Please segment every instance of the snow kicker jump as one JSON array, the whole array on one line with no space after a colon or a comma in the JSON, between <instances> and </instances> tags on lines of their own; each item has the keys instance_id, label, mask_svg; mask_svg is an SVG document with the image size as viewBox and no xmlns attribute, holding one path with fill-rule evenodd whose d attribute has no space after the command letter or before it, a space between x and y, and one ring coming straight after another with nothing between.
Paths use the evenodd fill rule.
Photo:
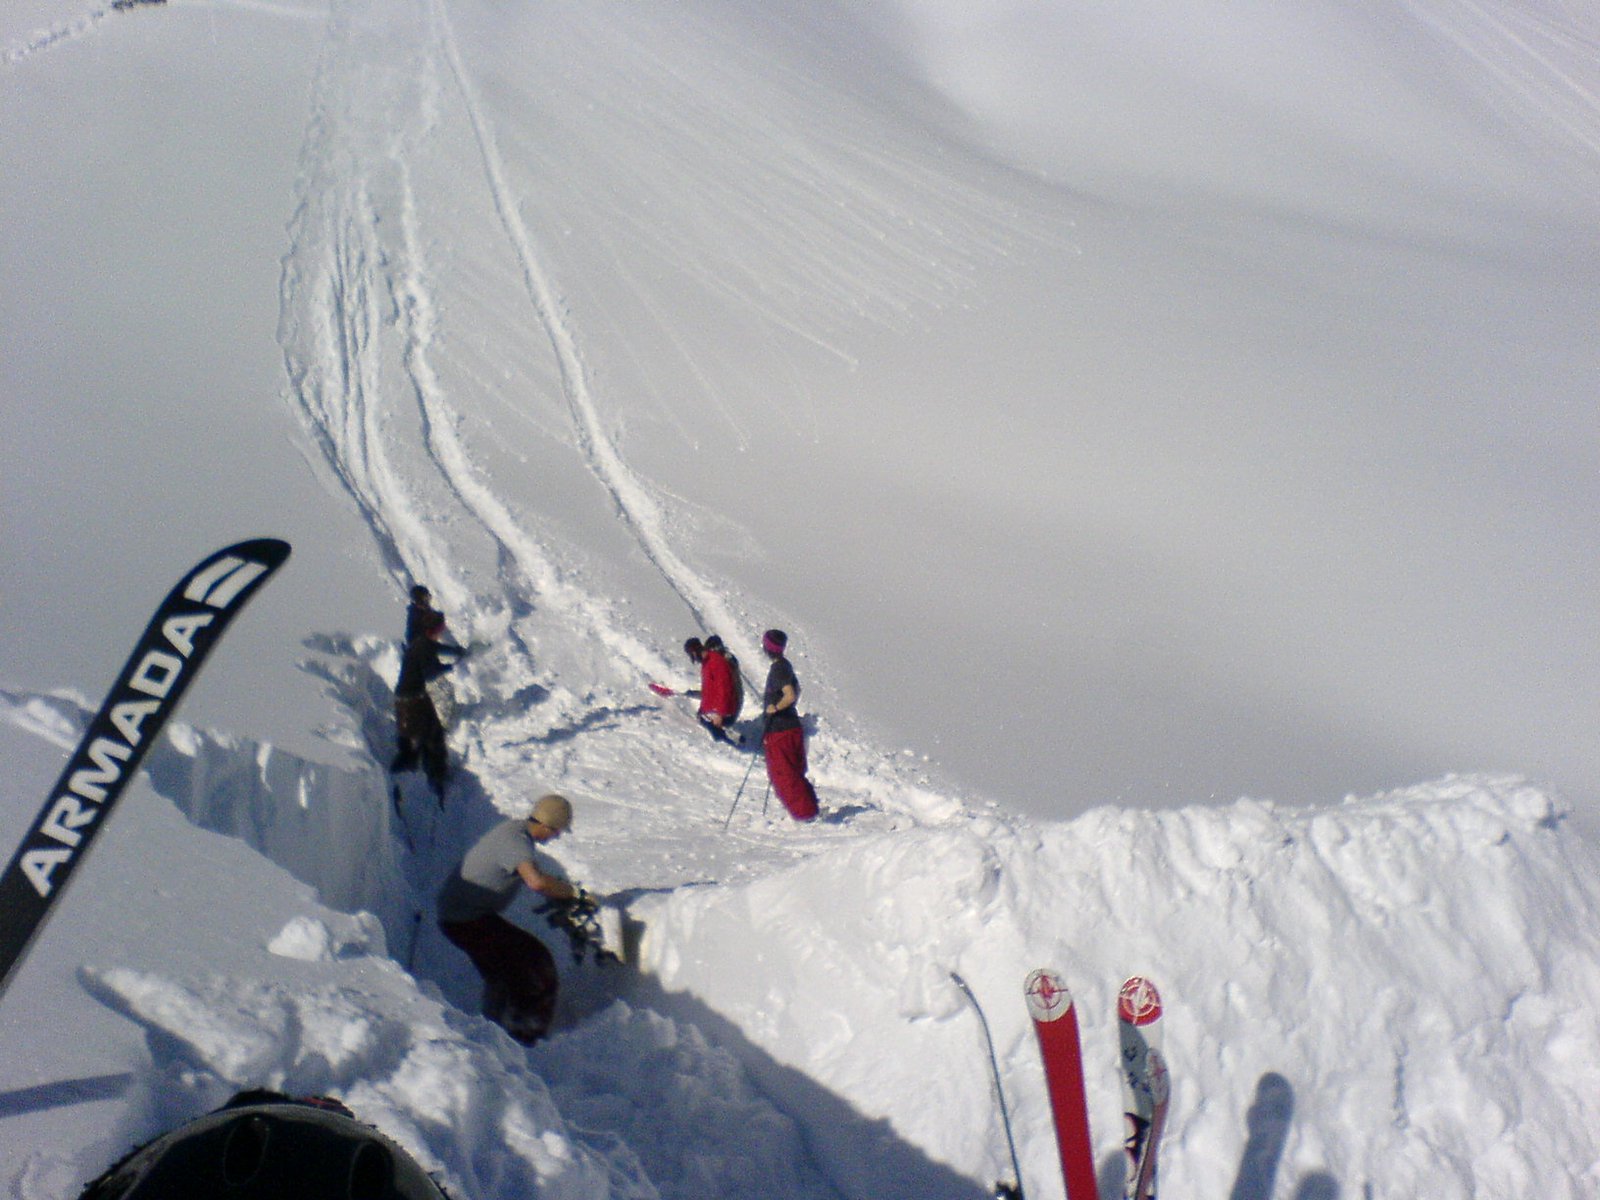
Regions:
<instances>
[{"instance_id":1,"label":"snow kicker jump","mask_svg":"<svg viewBox=\"0 0 1600 1200\"><path fill-rule=\"evenodd\" d=\"M161 603L0 880L0 995L103 825L107 815L234 615L289 556L291 546L280 540L258 538L214 552L190 570Z\"/></svg>"}]
</instances>

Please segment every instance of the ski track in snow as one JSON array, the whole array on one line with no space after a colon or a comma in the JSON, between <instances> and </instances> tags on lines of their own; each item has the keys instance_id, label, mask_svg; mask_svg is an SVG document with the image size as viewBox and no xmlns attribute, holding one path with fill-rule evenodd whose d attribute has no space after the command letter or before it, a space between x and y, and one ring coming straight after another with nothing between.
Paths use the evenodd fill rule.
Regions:
<instances>
[{"instance_id":1,"label":"ski track in snow","mask_svg":"<svg viewBox=\"0 0 1600 1200\"><path fill-rule=\"evenodd\" d=\"M1528 130L1558 129L1566 135L1586 160L1591 175L1600 164L1600 96L1583 83L1600 55L1600 29L1590 12L1586 28L1577 11L1539 12L1536 6L1511 6L1487 0L1432 0L1425 4L1407 0L1406 6L1417 21L1429 27L1501 87L1511 106L1532 112L1526 123Z\"/></svg>"},{"instance_id":2,"label":"ski track in snow","mask_svg":"<svg viewBox=\"0 0 1600 1200\"><path fill-rule=\"evenodd\" d=\"M407 157L410 148L428 137L440 103L437 56L443 58L475 131L484 172L509 242L522 268L528 298L558 357L578 445L650 559L701 619L732 621L710 588L680 561L666 543L659 511L602 433L577 347L510 197L484 115L474 99L441 6L427 9L433 44L423 48L410 78L385 80L405 103L392 106L409 121L386 147L376 144L386 133L352 90L372 84L370 69L355 76L337 53L362 15L348 10L337 16L319 76L302 166L301 205L291 226L291 251L285 256L281 336L295 396L328 463L367 520L398 577L426 578L449 609L470 611L471 590L434 531L436 515L396 464L401 416L387 407L394 389L384 381L384 331L392 313L401 335L405 379L420 416L423 455L452 502L500 547L503 592L514 608L538 601L581 623L642 677L660 670L660 659L635 638L601 619L590 597L567 583L550 558L482 479L457 431L459 415L449 402L430 362L436 314ZM379 170L389 178L402 236L399 247L384 246L379 231L384 215L369 192L368 174ZM522 684L534 675L528 648L519 646ZM514 624L490 615L490 623L516 637Z\"/></svg>"},{"instance_id":3,"label":"ski track in snow","mask_svg":"<svg viewBox=\"0 0 1600 1200\"><path fill-rule=\"evenodd\" d=\"M576 331L528 228L442 4L435 0L411 12L350 3L336 7L317 74L281 285L280 335L294 399L335 478L361 511L398 583L422 578L469 627L460 636L488 635L493 644L457 674L457 685L470 708L463 733L468 759L503 792L522 788L531 762L545 772L605 776L601 754L632 765L655 755L648 739L604 736L618 711L636 715L661 708L636 701L641 680L672 669L650 646L611 617L605 604L570 580L520 517L497 496L461 435L461 417L433 365L439 306L411 163L457 99L470 131L494 213L514 258L529 313L552 350L575 447L641 552L703 628L737 629L742 624L713 586L677 555L665 530L666 515L605 432ZM813 763L815 776L847 811L896 809L897 819L950 811L953 802L919 794L914 778L893 783L897 769L851 765L879 758L832 735ZM566 641L583 630L606 677L573 681L536 667L533 643L544 629ZM468 527L492 546L499 577L492 589L463 573L460 550ZM684 763L663 763L656 772L685 790L709 761L703 750ZM363 38L376 31L403 46L376 63L362 58Z\"/></svg>"},{"instance_id":4,"label":"ski track in snow","mask_svg":"<svg viewBox=\"0 0 1600 1200\"><path fill-rule=\"evenodd\" d=\"M102 22L118 11L113 5L106 5L89 11L83 15L39 29L0 48L0 63L15 65L41 52L58 48L96 32ZM266 13L274 16L307 21L324 19L324 15L317 11L272 4L264 0L204 0L204 7L227 8ZM162 6L136 3L123 11L131 13ZM184 7L200 7L192 1Z\"/></svg>"},{"instance_id":5,"label":"ski track in snow","mask_svg":"<svg viewBox=\"0 0 1600 1200\"><path fill-rule=\"evenodd\" d=\"M520 194L502 157L491 114L480 97L443 0L420 0L395 12L352 2L338 5L316 88L315 113L304 153L302 200L285 262L283 341L298 402L337 477L365 513L397 578L426 578L453 613L479 614L498 636L537 604L586 629L605 657L644 678L666 666L659 651L610 615L607 604L567 578L551 552L485 481L485 470L459 434L460 416L431 361L439 304L409 159L424 150L446 108L464 118L490 205L513 261L529 330L537 330L550 354L572 444L586 472L599 483L632 542L701 630L737 631L744 623L718 587L680 556L668 531L672 521L655 489L636 472L609 431L573 314L527 214L539 197ZM769 188L798 190L842 227L861 259L853 268L794 251L794 283L826 312L852 311L861 319L895 319L949 296L975 253L1003 254L1007 227L968 189L947 210L961 214L959 242L932 217L907 214L906 201L938 184L851 128L854 144L841 156L866 178L858 204L823 205L813 194L842 167L801 146L802 163L762 164ZM662 230L640 231L637 216L619 211L609 225L625 237L666 239L661 251L703 286L797 337L849 358L775 308L768 284L711 269ZM502 572L497 595L476 595L439 536L430 533L457 513L497 546ZM421 446L407 447L405 419L382 388L384 311L393 306L405 386L418 406ZM786 247L809 247L799 215L779 208L765 233ZM404 51L386 45L364 60L359 40L368 25L381 26ZM769 208L753 200L698 216L701 221L740 220ZM657 86L689 88L657 51L648 62ZM683 100L696 119L724 126L729 120L692 93ZM527 644L516 648L522 684L538 679ZM899 249L874 222L918 231ZM382 108L360 89L376 83L394 97ZM695 147L698 132L672 125L665 134ZM655 302L646 287L634 288L646 313ZM794 131L784 129L768 140L791 146ZM678 343L692 377L698 371L691 351ZM763 132L757 105L754 129L739 130L748 139ZM668 160L668 185L687 168ZM621 277L629 275L624 256L613 242ZM612 37L603 23L583 36ZM749 663L754 650L729 638ZM885 289L872 270L902 285ZM632 129L636 113L617 118ZM388 61L410 56L403 69Z\"/></svg>"},{"instance_id":6,"label":"ski track in snow","mask_svg":"<svg viewBox=\"0 0 1600 1200\"><path fill-rule=\"evenodd\" d=\"M563 388L579 447L594 474L601 480L649 561L658 569L703 629L732 628L738 623L712 587L688 567L673 550L666 535L661 511L604 431L576 334L560 301L557 288L544 269L531 234L520 215L517 202L508 183L487 115L475 95L442 0L432 0L432 7L443 34L443 49L469 117L495 207L522 270L529 299L557 355Z\"/></svg>"},{"instance_id":7,"label":"ski track in snow","mask_svg":"<svg viewBox=\"0 0 1600 1200\"><path fill-rule=\"evenodd\" d=\"M0 53L0 61L8 65L15 65L41 52L53 49L91 34L112 13L110 7L102 7L65 22L60 22L34 32L7 45Z\"/></svg>"},{"instance_id":8,"label":"ski track in snow","mask_svg":"<svg viewBox=\"0 0 1600 1200\"><path fill-rule=\"evenodd\" d=\"M406 155L409 145L427 136L436 115L438 82L432 59L422 55L411 70L353 72L340 57L362 15L346 7L335 14L318 79L302 162L301 205L290 227L291 247L285 258L280 332L294 395L327 462L361 511L400 581L425 578L450 610L469 608L470 586L461 576L435 518L439 501L425 497L420 487L441 482L455 509L467 512L502 545L501 562L522 577L502 579L508 593L561 594L561 582L550 564L478 479L455 431L457 416L442 396L429 360L434 320ZM433 467L431 479L421 483L396 463L407 452L399 433L404 415L392 407L398 384L385 374L389 324L398 327L405 385L416 406L423 460ZM398 213L402 244L387 248L380 238L383 217L369 190L369 177L380 177L394 194L387 211ZM398 129L391 129L363 92L381 83L393 96ZM531 676L528 651L509 626L510 656L521 660L520 677Z\"/></svg>"}]
</instances>

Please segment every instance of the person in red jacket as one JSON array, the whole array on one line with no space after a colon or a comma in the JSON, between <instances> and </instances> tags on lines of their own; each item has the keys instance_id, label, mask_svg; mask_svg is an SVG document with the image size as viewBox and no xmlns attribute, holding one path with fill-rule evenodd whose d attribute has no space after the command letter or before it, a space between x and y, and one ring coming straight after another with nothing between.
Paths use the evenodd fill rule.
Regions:
<instances>
[{"instance_id":1,"label":"person in red jacket","mask_svg":"<svg viewBox=\"0 0 1600 1200\"><path fill-rule=\"evenodd\" d=\"M788 635L773 628L763 635L762 646L771 661L763 696L765 723L763 742L767 772L774 791L792 817L803 823L816 819L819 809L817 795L807 776L807 760L804 730L797 709L800 685L792 666L785 656Z\"/></svg>"},{"instance_id":2,"label":"person in red jacket","mask_svg":"<svg viewBox=\"0 0 1600 1200\"><path fill-rule=\"evenodd\" d=\"M743 687L736 661L718 635L711 635L703 644L698 638L689 638L684 648L690 659L700 667L701 683L697 716L714 740L741 746L743 738L732 727L739 717L743 698Z\"/></svg>"}]
</instances>

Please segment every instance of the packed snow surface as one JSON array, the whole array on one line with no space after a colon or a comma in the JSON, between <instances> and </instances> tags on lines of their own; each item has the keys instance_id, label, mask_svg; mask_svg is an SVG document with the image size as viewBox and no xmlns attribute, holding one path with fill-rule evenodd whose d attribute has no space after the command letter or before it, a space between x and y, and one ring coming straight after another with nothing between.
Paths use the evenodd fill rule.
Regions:
<instances>
[{"instance_id":1,"label":"packed snow surface","mask_svg":"<svg viewBox=\"0 0 1600 1200\"><path fill-rule=\"evenodd\" d=\"M457 1198L979 1198L1012 1169L979 1020L951 976L967 979L988 1018L1028 1196L1062 1195L1047 1098L1021 986L1032 967L1054 967L1076 998L1101 1191L1116 1191L1122 1138L1113 999L1129 974L1159 983L1175 1098L1161 1163L1164 1196L1585 1198L1600 1193L1600 791L1594 379L1600 378L1600 22L1558 0L1213 6L1177 0L1137 13L1074 3L366 0L12 0L0 21L0 395L5 403L0 834L22 835L159 596L204 553L249 536L283 536L295 555L229 631L0 1002L0 1182L17 1200L65 1200L128 1149L254 1086L335 1096L404 1145ZM547 789L573 797L577 824L555 851L573 877L630 913L630 963L576 962L553 933L564 989L555 1035L527 1050L477 1016L477 977L431 921L436 887L476 835ZM797 827L771 799L754 756L709 742L685 699L684 636L721 632L758 689L763 626L790 629L825 820ZM455 778L441 807L415 777L388 779L403 590L426 580L471 656L453 675Z\"/></svg>"}]
</instances>

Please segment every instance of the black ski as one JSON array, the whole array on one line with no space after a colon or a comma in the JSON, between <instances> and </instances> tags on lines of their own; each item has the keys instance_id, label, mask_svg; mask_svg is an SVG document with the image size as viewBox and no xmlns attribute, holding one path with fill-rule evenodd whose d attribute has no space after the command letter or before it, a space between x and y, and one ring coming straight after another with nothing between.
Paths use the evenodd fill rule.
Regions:
<instances>
[{"instance_id":1,"label":"black ski","mask_svg":"<svg viewBox=\"0 0 1600 1200\"><path fill-rule=\"evenodd\" d=\"M274 538L243 542L214 553L189 571L160 605L0 880L0 996L103 824L104 820L235 613L291 554L289 544Z\"/></svg>"}]
</instances>

